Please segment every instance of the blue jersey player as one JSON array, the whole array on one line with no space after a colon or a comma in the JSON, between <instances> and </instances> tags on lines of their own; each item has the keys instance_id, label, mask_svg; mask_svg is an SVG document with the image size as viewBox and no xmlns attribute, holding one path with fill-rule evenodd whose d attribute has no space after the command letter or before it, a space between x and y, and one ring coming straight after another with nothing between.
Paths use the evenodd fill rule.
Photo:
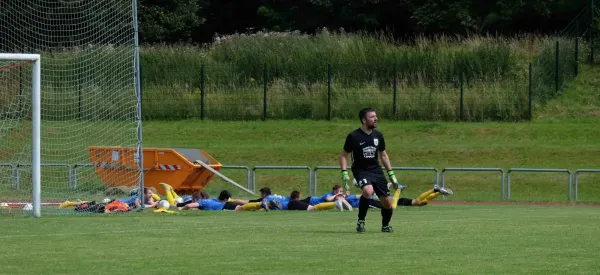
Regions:
<instances>
[{"instance_id":1,"label":"blue jersey player","mask_svg":"<svg viewBox=\"0 0 600 275\"><path fill-rule=\"evenodd\" d=\"M308 197L304 200L300 200L300 195L301 195L299 191L293 191L290 196L271 195L266 197L263 201L263 208L267 210L301 210L308 211L323 210L327 210L332 209L336 207L336 202L321 202L320 197ZM311 204L308 202L311 198L315 204ZM340 208L340 210L344 210Z\"/></svg>"},{"instance_id":2,"label":"blue jersey player","mask_svg":"<svg viewBox=\"0 0 600 275\"><path fill-rule=\"evenodd\" d=\"M194 202L185 205L182 209L184 210L195 209L209 211L231 210L235 210L239 206L235 202L229 201L231 194L227 190L223 190L217 198L209 199L202 199L197 196L199 199Z\"/></svg>"}]
</instances>

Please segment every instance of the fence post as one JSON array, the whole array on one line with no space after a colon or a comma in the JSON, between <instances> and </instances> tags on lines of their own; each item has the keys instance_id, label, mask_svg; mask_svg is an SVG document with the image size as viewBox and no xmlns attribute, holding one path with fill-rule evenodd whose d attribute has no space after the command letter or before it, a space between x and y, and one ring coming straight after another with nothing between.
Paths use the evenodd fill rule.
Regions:
<instances>
[{"instance_id":1,"label":"fence post","mask_svg":"<svg viewBox=\"0 0 600 275\"><path fill-rule=\"evenodd\" d=\"M460 120L463 121L464 119L464 81L463 77L464 78L462 71L460 73L460 112Z\"/></svg>"},{"instance_id":2,"label":"fence post","mask_svg":"<svg viewBox=\"0 0 600 275\"><path fill-rule=\"evenodd\" d=\"M200 116L201 120L203 120L205 116L205 70L204 64L202 64L201 67L200 86L201 97L200 100L200 108L201 108L200 112Z\"/></svg>"},{"instance_id":3,"label":"fence post","mask_svg":"<svg viewBox=\"0 0 600 275\"><path fill-rule=\"evenodd\" d=\"M394 72L393 81L393 120L397 120L397 85L398 79L397 74L397 65L398 64L394 63L393 74Z\"/></svg>"},{"instance_id":4,"label":"fence post","mask_svg":"<svg viewBox=\"0 0 600 275\"><path fill-rule=\"evenodd\" d=\"M23 81L22 70L22 66L19 66L19 91L18 110L18 118L22 118L19 116L21 116L23 108Z\"/></svg>"},{"instance_id":5,"label":"fence post","mask_svg":"<svg viewBox=\"0 0 600 275\"><path fill-rule=\"evenodd\" d=\"M139 98L140 110L142 110L140 119L142 118L144 113L142 108L143 106L143 100L142 102L143 96L142 98L143 92L143 68L142 64L139 62L137 62L141 64L138 65L139 69L139 81L138 79L139 85Z\"/></svg>"},{"instance_id":6,"label":"fence post","mask_svg":"<svg viewBox=\"0 0 600 275\"><path fill-rule=\"evenodd\" d=\"M578 76L579 70L579 40L577 36L575 38L575 76Z\"/></svg>"},{"instance_id":7,"label":"fence post","mask_svg":"<svg viewBox=\"0 0 600 275\"><path fill-rule=\"evenodd\" d=\"M590 25L588 33L589 33L590 45L590 63L593 63L594 61L594 31L595 11L594 0L590 0L591 14L591 18Z\"/></svg>"},{"instance_id":8,"label":"fence post","mask_svg":"<svg viewBox=\"0 0 600 275\"><path fill-rule=\"evenodd\" d=\"M263 120L266 120L267 118L267 66L268 65L264 64L263 73Z\"/></svg>"},{"instance_id":9,"label":"fence post","mask_svg":"<svg viewBox=\"0 0 600 275\"><path fill-rule=\"evenodd\" d=\"M531 122L532 118L532 64L530 61L529 66L529 78L528 97L528 117Z\"/></svg>"},{"instance_id":10,"label":"fence post","mask_svg":"<svg viewBox=\"0 0 600 275\"><path fill-rule=\"evenodd\" d=\"M592 28L590 31L590 41L591 39L590 46L590 62L593 63L595 62L594 53L594 40L593 36L594 32Z\"/></svg>"},{"instance_id":11,"label":"fence post","mask_svg":"<svg viewBox=\"0 0 600 275\"><path fill-rule=\"evenodd\" d=\"M556 55L555 59L555 93L558 93L559 87L559 41L556 41L556 47L555 51Z\"/></svg>"},{"instance_id":12,"label":"fence post","mask_svg":"<svg viewBox=\"0 0 600 275\"><path fill-rule=\"evenodd\" d=\"M331 120L332 118L332 114L331 97L332 97L331 90L332 71L332 67L331 64L328 64L328 99L327 103L328 113L328 120Z\"/></svg>"}]
</instances>

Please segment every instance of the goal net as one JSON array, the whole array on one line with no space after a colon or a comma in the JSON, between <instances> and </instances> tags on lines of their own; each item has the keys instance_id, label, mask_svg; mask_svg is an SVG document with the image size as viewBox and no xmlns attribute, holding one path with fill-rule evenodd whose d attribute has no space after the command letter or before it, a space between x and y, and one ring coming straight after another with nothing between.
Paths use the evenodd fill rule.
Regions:
<instances>
[{"instance_id":1,"label":"goal net","mask_svg":"<svg viewBox=\"0 0 600 275\"><path fill-rule=\"evenodd\" d=\"M40 128L41 214L75 213L73 205L59 209L61 202L78 200L102 202L105 198L130 198L130 191L140 186L141 172L138 150L141 146L141 124L139 108L139 86L137 74L137 46L135 6L128 0L65 1L43 0L0 0L0 53L23 53L38 54L41 58L41 119ZM13 60L4 57L0 62L0 213L10 206L26 206L34 202L33 153L32 116L34 108L32 100L32 62L25 60ZM113 169L100 177L95 163L91 163L90 146L119 146L135 150L117 152L116 159L136 159L125 163L118 169ZM12 209L28 213L29 207Z\"/></svg>"}]
</instances>

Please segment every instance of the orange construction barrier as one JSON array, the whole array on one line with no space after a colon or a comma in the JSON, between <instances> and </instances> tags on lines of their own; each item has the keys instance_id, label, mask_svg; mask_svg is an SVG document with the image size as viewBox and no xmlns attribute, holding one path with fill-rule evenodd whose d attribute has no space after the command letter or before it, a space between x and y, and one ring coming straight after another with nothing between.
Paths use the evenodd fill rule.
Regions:
<instances>
[{"instance_id":1,"label":"orange construction barrier","mask_svg":"<svg viewBox=\"0 0 600 275\"><path fill-rule=\"evenodd\" d=\"M144 187L154 187L159 193L164 195L164 189L158 184L162 182L171 185L178 194L190 194L198 190L202 190L213 177L214 173L200 165L196 160L200 160L216 171L220 171L223 165L201 149L167 148L143 148ZM127 186L131 187L138 186L139 165L135 158L136 148L113 146L89 146L90 159L95 168L96 172L106 186Z\"/></svg>"}]
</instances>

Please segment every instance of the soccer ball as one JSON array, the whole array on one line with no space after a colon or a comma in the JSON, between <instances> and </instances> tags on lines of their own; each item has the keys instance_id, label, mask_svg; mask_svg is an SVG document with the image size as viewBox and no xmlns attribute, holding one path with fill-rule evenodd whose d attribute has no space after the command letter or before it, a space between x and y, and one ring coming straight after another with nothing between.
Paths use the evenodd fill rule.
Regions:
<instances>
[{"instance_id":1,"label":"soccer ball","mask_svg":"<svg viewBox=\"0 0 600 275\"><path fill-rule=\"evenodd\" d=\"M28 203L23 207L23 210L28 211L34 210L33 209L33 208L32 204Z\"/></svg>"},{"instance_id":2,"label":"soccer ball","mask_svg":"<svg viewBox=\"0 0 600 275\"><path fill-rule=\"evenodd\" d=\"M184 202L183 198L179 197L175 199L175 202L178 203L183 203Z\"/></svg>"},{"instance_id":3,"label":"soccer ball","mask_svg":"<svg viewBox=\"0 0 600 275\"><path fill-rule=\"evenodd\" d=\"M170 207L170 206L169 202L165 200L160 200L158 204L159 208L169 209Z\"/></svg>"},{"instance_id":4,"label":"soccer ball","mask_svg":"<svg viewBox=\"0 0 600 275\"><path fill-rule=\"evenodd\" d=\"M103 201L103 203L108 203L112 200L109 198L105 198Z\"/></svg>"}]
</instances>

